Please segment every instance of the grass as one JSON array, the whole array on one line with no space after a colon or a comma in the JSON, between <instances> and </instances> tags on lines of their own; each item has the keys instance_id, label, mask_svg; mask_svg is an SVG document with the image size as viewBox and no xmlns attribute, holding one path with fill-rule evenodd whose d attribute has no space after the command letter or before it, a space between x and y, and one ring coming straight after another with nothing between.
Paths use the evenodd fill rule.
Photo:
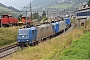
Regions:
<instances>
[{"instance_id":1,"label":"grass","mask_svg":"<svg viewBox=\"0 0 90 60\"><path fill-rule=\"evenodd\" d=\"M6 46L17 42L17 32L20 27L18 27L12 26L14 27L4 28L0 28L0 48Z\"/></svg>"},{"instance_id":2,"label":"grass","mask_svg":"<svg viewBox=\"0 0 90 60\"><path fill-rule=\"evenodd\" d=\"M89 60L90 60L90 47L89 49L90 43L90 32L88 32L83 36L81 37L77 40L73 42L70 46L69 48L68 46L68 48L64 50L62 54L57 55L58 57L57 56L58 60L78 60L76 59L80 60L84 60L82 59ZM60 55L61 55L61 56L60 57Z\"/></svg>"}]
</instances>

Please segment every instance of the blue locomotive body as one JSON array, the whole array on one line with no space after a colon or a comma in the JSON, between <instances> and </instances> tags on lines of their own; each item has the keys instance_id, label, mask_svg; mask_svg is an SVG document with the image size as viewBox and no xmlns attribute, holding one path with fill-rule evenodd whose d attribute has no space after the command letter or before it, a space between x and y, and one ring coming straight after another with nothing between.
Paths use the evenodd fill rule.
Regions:
<instances>
[{"instance_id":1,"label":"blue locomotive body","mask_svg":"<svg viewBox=\"0 0 90 60\"><path fill-rule=\"evenodd\" d=\"M72 20L68 17L65 17L65 22L67 27L70 27L71 25L71 21L69 20Z\"/></svg>"},{"instance_id":2,"label":"blue locomotive body","mask_svg":"<svg viewBox=\"0 0 90 60\"><path fill-rule=\"evenodd\" d=\"M30 29L26 28L28 29L23 28L25 29L19 29L18 32L18 41L19 43L24 42L28 42L30 37L29 38Z\"/></svg>"},{"instance_id":3,"label":"blue locomotive body","mask_svg":"<svg viewBox=\"0 0 90 60\"><path fill-rule=\"evenodd\" d=\"M34 27L30 27L32 28L27 28L19 29L18 32L18 43L23 43L28 42L26 43L30 44L35 41L36 41L37 33L37 29Z\"/></svg>"},{"instance_id":4,"label":"blue locomotive body","mask_svg":"<svg viewBox=\"0 0 90 60\"><path fill-rule=\"evenodd\" d=\"M59 31L59 22L54 23L56 24L55 29L55 33L58 33Z\"/></svg>"},{"instance_id":5,"label":"blue locomotive body","mask_svg":"<svg viewBox=\"0 0 90 60\"><path fill-rule=\"evenodd\" d=\"M55 33L56 28L56 24L54 23L52 23L53 34L54 33Z\"/></svg>"},{"instance_id":6,"label":"blue locomotive body","mask_svg":"<svg viewBox=\"0 0 90 60\"><path fill-rule=\"evenodd\" d=\"M33 43L35 40L36 42L37 33L37 29L35 27L31 27L30 30L30 41L28 42Z\"/></svg>"},{"instance_id":7,"label":"blue locomotive body","mask_svg":"<svg viewBox=\"0 0 90 60\"><path fill-rule=\"evenodd\" d=\"M69 25L71 24L70 19L71 18L66 17L65 20L66 24Z\"/></svg>"}]
</instances>

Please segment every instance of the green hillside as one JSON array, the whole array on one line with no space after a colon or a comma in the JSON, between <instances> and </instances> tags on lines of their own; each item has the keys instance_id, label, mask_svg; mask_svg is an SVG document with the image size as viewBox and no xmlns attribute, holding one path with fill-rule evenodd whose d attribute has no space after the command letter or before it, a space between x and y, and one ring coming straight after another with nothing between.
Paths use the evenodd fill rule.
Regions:
<instances>
[{"instance_id":1,"label":"green hillside","mask_svg":"<svg viewBox=\"0 0 90 60\"><path fill-rule=\"evenodd\" d=\"M59 9L60 8L61 9L65 9L69 8L73 6L72 4L63 4L59 5L56 5L51 7Z\"/></svg>"},{"instance_id":2,"label":"green hillside","mask_svg":"<svg viewBox=\"0 0 90 60\"><path fill-rule=\"evenodd\" d=\"M45 0L37 0L39 1L33 0L32 3L32 7L34 11L40 11L47 10L45 11L50 10L52 10L53 7L53 10L56 10L54 11L58 10L59 7L59 11L61 9L73 10L71 11L76 10L80 8L82 4L87 4L88 0L79 0L81 1L75 0L47 0L49 1ZM27 5L27 7L31 6L29 5L31 4ZM80 6L79 7L79 5L80 5ZM44 8L46 9L43 9ZM23 10L23 9L22 8L22 10Z\"/></svg>"},{"instance_id":3,"label":"green hillside","mask_svg":"<svg viewBox=\"0 0 90 60\"><path fill-rule=\"evenodd\" d=\"M11 11L9 9L5 8L0 6L0 11Z\"/></svg>"},{"instance_id":4,"label":"green hillside","mask_svg":"<svg viewBox=\"0 0 90 60\"><path fill-rule=\"evenodd\" d=\"M3 6L4 7L0 6L0 16L2 16L4 14L10 14L15 17L16 17L20 14L19 13L13 10L11 10Z\"/></svg>"},{"instance_id":5,"label":"green hillside","mask_svg":"<svg viewBox=\"0 0 90 60\"><path fill-rule=\"evenodd\" d=\"M75 0L47 0L49 1L45 0L37 0L39 1L33 0L32 3L33 8L34 7L43 6L41 7L48 6L56 5L65 4L77 4L75 5L80 4L82 4L89 1L90 0L79 0L81 1Z\"/></svg>"}]
</instances>

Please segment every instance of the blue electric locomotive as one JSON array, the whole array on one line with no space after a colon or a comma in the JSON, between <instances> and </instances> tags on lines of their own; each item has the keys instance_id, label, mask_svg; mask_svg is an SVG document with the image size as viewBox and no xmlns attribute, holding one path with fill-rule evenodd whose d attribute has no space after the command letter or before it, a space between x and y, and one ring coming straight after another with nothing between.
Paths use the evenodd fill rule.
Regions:
<instances>
[{"instance_id":1,"label":"blue electric locomotive","mask_svg":"<svg viewBox=\"0 0 90 60\"><path fill-rule=\"evenodd\" d=\"M53 24L52 22L52 27L55 34L58 34L59 32L59 26L60 26L59 22L54 22Z\"/></svg>"},{"instance_id":2,"label":"blue electric locomotive","mask_svg":"<svg viewBox=\"0 0 90 60\"><path fill-rule=\"evenodd\" d=\"M56 24L55 31L56 35L59 31L59 22L54 23Z\"/></svg>"},{"instance_id":3,"label":"blue electric locomotive","mask_svg":"<svg viewBox=\"0 0 90 60\"><path fill-rule=\"evenodd\" d=\"M21 44L22 45L26 45L34 43L36 41L37 31L36 27L33 27L29 28L23 28L18 30L18 40L19 46Z\"/></svg>"},{"instance_id":4,"label":"blue electric locomotive","mask_svg":"<svg viewBox=\"0 0 90 60\"><path fill-rule=\"evenodd\" d=\"M71 26L71 20L70 22L71 19L67 16L65 16L65 18L66 26L69 27Z\"/></svg>"}]
</instances>

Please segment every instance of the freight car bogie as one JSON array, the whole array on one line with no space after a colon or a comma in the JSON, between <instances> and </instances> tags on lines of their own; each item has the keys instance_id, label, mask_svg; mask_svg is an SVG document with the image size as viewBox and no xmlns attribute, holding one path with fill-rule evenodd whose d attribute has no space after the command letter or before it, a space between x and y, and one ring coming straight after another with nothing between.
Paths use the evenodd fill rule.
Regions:
<instances>
[{"instance_id":1,"label":"freight car bogie","mask_svg":"<svg viewBox=\"0 0 90 60\"><path fill-rule=\"evenodd\" d=\"M27 42L20 42L19 41L18 46L23 47L28 46L29 43Z\"/></svg>"},{"instance_id":2,"label":"freight car bogie","mask_svg":"<svg viewBox=\"0 0 90 60\"><path fill-rule=\"evenodd\" d=\"M71 25L71 23L69 26L70 29Z\"/></svg>"},{"instance_id":3,"label":"freight car bogie","mask_svg":"<svg viewBox=\"0 0 90 60\"><path fill-rule=\"evenodd\" d=\"M66 30L70 28L71 26L71 24L67 24L67 26Z\"/></svg>"},{"instance_id":4,"label":"freight car bogie","mask_svg":"<svg viewBox=\"0 0 90 60\"><path fill-rule=\"evenodd\" d=\"M49 39L53 38L53 35L49 35L48 37Z\"/></svg>"},{"instance_id":5,"label":"freight car bogie","mask_svg":"<svg viewBox=\"0 0 90 60\"><path fill-rule=\"evenodd\" d=\"M33 46L38 45L39 41L34 41L36 42L31 42L27 45Z\"/></svg>"}]
</instances>

